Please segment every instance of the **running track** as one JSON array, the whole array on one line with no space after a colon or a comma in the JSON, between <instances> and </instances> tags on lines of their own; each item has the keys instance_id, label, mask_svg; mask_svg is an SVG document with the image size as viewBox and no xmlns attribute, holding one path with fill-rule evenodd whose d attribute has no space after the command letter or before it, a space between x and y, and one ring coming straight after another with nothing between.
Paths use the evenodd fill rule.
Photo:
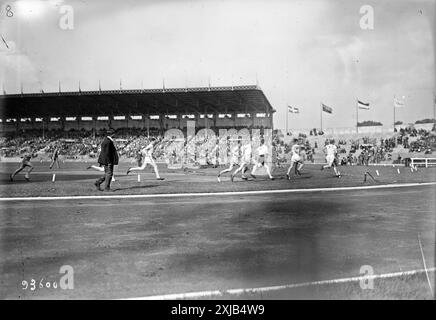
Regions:
<instances>
[{"instance_id":1,"label":"running track","mask_svg":"<svg viewBox=\"0 0 436 320\"><path fill-rule=\"evenodd\" d=\"M0 298L18 299L63 298L126 298L209 290L269 286L354 276L358 275L361 265L371 265L377 274L423 268L417 237L420 233L428 268L434 267L435 239L435 185L414 187L320 192L243 195L133 199L93 199L19 202L9 201L1 203L0 214L1 259ZM74 268L74 290L44 289L32 292L21 288L21 280L41 279L59 280L59 268L66 263Z\"/></svg>"}]
</instances>

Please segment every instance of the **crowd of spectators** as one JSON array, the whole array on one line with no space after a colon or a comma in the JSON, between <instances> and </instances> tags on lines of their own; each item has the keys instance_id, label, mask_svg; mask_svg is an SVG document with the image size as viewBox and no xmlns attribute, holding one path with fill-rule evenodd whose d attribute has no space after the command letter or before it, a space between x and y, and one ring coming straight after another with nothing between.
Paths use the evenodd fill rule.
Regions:
<instances>
[{"instance_id":1,"label":"crowd of spectators","mask_svg":"<svg viewBox=\"0 0 436 320\"><path fill-rule=\"evenodd\" d=\"M49 131L45 132L28 130L11 135L0 137L0 157L19 157L28 152L41 155L51 155L58 142L62 142L60 153L65 159L79 159L83 157L97 158L100 144L106 130L95 131L75 130L67 131ZM436 139L434 131L410 128L398 130L394 136L378 139L367 137L352 140L340 139L335 142L338 148L338 162L342 165L365 165L387 161L392 161L393 149L401 146L411 152L418 152L431 153L436 144ZM279 167L284 165L289 161L291 148L294 143L298 143L301 147L303 157L307 161L314 162L316 153L323 159L323 148L329 139L325 139L324 145L319 146L317 141L310 142L316 132L311 131L311 138L301 133L291 142L285 143L285 139L276 132L273 136L273 160ZM138 158L139 150L147 144L150 137L162 137L162 131L155 129L141 129L128 128L116 130L116 139L118 151L121 157L133 159Z\"/></svg>"}]
</instances>

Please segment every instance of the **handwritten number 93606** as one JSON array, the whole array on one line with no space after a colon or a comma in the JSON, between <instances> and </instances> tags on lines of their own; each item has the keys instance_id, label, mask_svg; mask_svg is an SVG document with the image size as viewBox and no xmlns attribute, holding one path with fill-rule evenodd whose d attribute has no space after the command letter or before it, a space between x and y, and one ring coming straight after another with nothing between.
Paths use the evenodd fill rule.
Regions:
<instances>
[{"instance_id":1,"label":"handwritten number 93606","mask_svg":"<svg viewBox=\"0 0 436 320\"><path fill-rule=\"evenodd\" d=\"M49 288L57 289L59 284L55 281L52 282L48 281L44 281L44 278L42 278L38 281L31 278L29 282L25 280L21 282L23 290L27 290L34 291L38 289L42 289L44 288L51 289Z\"/></svg>"}]
</instances>

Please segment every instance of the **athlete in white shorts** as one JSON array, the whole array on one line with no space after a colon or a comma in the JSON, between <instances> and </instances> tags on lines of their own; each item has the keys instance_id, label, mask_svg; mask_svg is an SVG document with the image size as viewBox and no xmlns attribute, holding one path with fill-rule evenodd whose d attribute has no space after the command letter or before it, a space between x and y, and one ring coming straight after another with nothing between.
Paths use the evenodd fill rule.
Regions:
<instances>
[{"instance_id":1,"label":"athlete in white shorts","mask_svg":"<svg viewBox=\"0 0 436 320\"><path fill-rule=\"evenodd\" d=\"M335 173L336 177L340 178L342 176L337 168L335 161L335 158L337 154L337 147L332 143L335 143L331 140L329 140L327 145L325 147L326 159L327 163L326 165L321 167L321 170L328 168L333 168L333 169Z\"/></svg>"},{"instance_id":2,"label":"athlete in white shorts","mask_svg":"<svg viewBox=\"0 0 436 320\"><path fill-rule=\"evenodd\" d=\"M150 143L144 148L140 151L141 155L141 165L137 167L133 167L128 169L126 174L128 175L130 172L135 171L141 171L145 169L148 164L149 164L153 167L156 177L157 180L164 180L164 178L161 178L159 174L158 168L153 157L153 153L155 145L159 141L156 139L152 138Z\"/></svg>"},{"instance_id":3,"label":"athlete in white shorts","mask_svg":"<svg viewBox=\"0 0 436 320\"><path fill-rule=\"evenodd\" d=\"M295 164L295 174L301 175L301 170L304 165L303 161L300 155L300 144L299 146L297 142L296 144L293 145L291 149L292 156L291 157L291 163L286 175L287 179L290 180L290 174L291 170L294 166Z\"/></svg>"},{"instance_id":4,"label":"athlete in white shorts","mask_svg":"<svg viewBox=\"0 0 436 320\"><path fill-rule=\"evenodd\" d=\"M241 172L241 177L243 180L247 180L247 176L246 178L245 173L248 169L249 164L250 166L251 161L252 151L251 142L248 142L248 143L242 146L242 150L241 151L242 155L239 168L235 170L231 176L231 180L233 183L233 180L237 173Z\"/></svg>"},{"instance_id":5,"label":"athlete in white shorts","mask_svg":"<svg viewBox=\"0 0 436 320\"><path fill-rule=\"evenodd\" d=\"M221 175L225 173L230 172L233 170L233 167L239 164L239 157L240 139L238 143L239 144L237 144L232 147L231 146L230 155L229 166L228 168L221 171L219 173L217 177L218 182L221 182L221 178L220 180ZM231 180L233 183L233 176L231 176Z\"/></svg>"},{"instance_id":6,"label":"athlete in white shorts","mask_svg":"<svg viewBox=\"0 0 436 320\"><path fill-rule=\"evenodd\" d=\"M265 163L267 154L268 154L268 149L266 145L264 143L264 139L262 139L261 142L261 146L257 149L258 153L258 157L253 167L251 174L253 178L256 178L255 173L258 168L263 166L266 170L268 175L271 180L275 180L274 179L271 174L271 172L269 166Z\"/></svg>"}]
</instances>

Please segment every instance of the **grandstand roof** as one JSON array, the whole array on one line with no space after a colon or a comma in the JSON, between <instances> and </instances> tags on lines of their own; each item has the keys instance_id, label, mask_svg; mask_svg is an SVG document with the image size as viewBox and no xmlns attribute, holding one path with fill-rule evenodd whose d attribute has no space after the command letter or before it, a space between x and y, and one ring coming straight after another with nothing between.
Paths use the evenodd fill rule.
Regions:
<instances>
[{"instance_id":1,"label":"grandstand roof","mask_svg":"<svg viewBox=\"0 0 436 320\"><path fill-rule=\"evenodd\" d=\"M218 87L183 88L134 90L88 91L45 93L35 93L0 95L0 115L6 118L44 117L67 116L107 116L144 114L201 113L230 113L234 112L243 113L255 112L260 113L271 113L275 111L260 88L255 85L250 86Z\"/></svg>"}]
</instances>

